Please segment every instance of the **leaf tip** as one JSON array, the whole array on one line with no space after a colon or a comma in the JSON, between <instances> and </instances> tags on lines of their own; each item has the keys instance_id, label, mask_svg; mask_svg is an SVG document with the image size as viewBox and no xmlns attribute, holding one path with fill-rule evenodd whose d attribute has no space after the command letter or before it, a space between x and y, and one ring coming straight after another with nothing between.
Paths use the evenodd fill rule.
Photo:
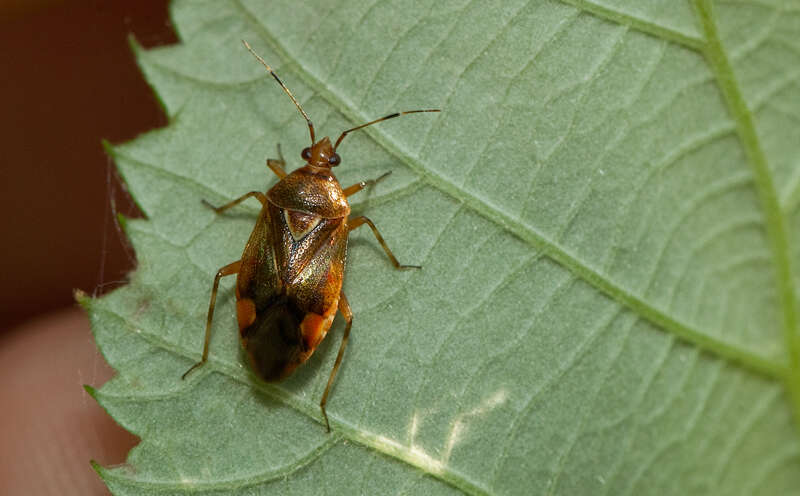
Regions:
<instances>
[{"instance_id":1,"label":"leaf tip","mask_svg":"<svg viewBox=\"0 0 800 496\"><path fill-rule=\"evenodd\" d=\"M128 217L121 213L117 213L117 216L116 216L118 224L120 228L123 232L124 234L128 235L128 224L127 226L128 221Z\"/></svg>"},{"instance_id":2,"label":"leaf tip","mask_svg":"<svg viewBox=\"0 0 800 496\"><path fill-rule=\"evenodd\" d=\"M77 288L73 290L73 297L76 303L77 303L88 312L91 301L91 296L83 290Z\"/></svg>"},{"instance_id":3,"label":"leaf tip","mask_svg":"<svg viewBox=\"0 0 800 496\"><path fill-rule=\"evenodd\" d=\"M115 156L115 150L114 146L109 140L105 139L101 139L101 144L104 150L110 157L114 158Z\"/></svg>"},{"instance_id":4,"label":"leaf tip","mask_svg":"<svg viewBox=\"0 0 800 496\"><path fill-rule=\"evenodd\" d=\"M105 481L106 479L106 474L107 472L105 468L100 463L93 459L90 459L89 462L92 468L95 472L101 479Z\"/></svg>"},{"instance_id":5,"label":"leaf tip","mask_svg":"<svg viewBox=\"0 0 800 496\"><path fill-rule=\"evenodd\" d=\"M97 390L92 386L84 383L83 388L93 399L97 400L96 394Z\"/></svg>"},{"instance_id":6,"label":"leaf tip","mask_svg":"<svg viewBox=\"0 0 800 496\"><path fill-rule=\"evenodd\" d=\"M127 37L127 41L130 48L134 55L138 58L144 50L143 46L140 44L133 33L129 33Z\"/></svg>"}]
</instances>

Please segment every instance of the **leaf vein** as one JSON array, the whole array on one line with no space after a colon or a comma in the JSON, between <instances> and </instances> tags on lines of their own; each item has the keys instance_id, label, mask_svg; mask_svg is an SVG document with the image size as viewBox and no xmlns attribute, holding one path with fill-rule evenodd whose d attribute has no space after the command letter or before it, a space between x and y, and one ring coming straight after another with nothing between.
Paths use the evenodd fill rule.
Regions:
<instances>
[{"instance_id":1,"label":"leaf vein","mask_svg":"<svg viewBox=\"0 0 800 496\"><path fill-rule=\"evenodd\" d=\"M699 51L703 49L704 42L701 38L671 28L656 24L650 21L603 6L595 2L588 0L559 0L563 3L571 5L591 14L608 21L628 26L640 32L678 44L682 45L690 49Z\"/></svg>"}]
</instances>

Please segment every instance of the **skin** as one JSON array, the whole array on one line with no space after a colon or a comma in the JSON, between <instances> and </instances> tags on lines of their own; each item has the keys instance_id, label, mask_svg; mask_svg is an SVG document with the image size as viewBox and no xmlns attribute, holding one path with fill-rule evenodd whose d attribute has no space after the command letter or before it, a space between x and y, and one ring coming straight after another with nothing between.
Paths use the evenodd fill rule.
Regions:
<instances>
[{"instance_id":1,"label":"skin","mask_svg":"<svg viewBox=\"0 0 800 496\"><path fill-rule=\"evenodd\" d=\"M97 495L110 494L88 462L93 459L104 465L123 464L128 451L138 442L137 438L118 426L84 390L83 385L88 384L99 387L114 374L97 350L85 315L80 309L70 309L42 317L4 333L0 339L0 370L4 379L0 384L0 405L5 405L0 414L0 494L62 495L66 494Z\"/></svg>"}]
</instances>

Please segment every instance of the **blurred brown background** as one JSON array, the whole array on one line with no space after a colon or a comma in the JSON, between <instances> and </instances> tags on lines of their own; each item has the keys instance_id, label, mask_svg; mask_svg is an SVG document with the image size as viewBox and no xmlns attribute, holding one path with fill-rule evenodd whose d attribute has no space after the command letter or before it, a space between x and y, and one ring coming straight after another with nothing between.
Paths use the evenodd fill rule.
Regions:
<instances>
[{"instance_id":1,"label":"blurred brown background","mask_svg":"<svg viewBox=\"0 0 800 496\"><path fill-rule=\"evenodd\" d=\"M176 42L169 20L166 0L0 0L0 211L0 232L3 236L0 263L0 335L27 320L73 304L73 287L92 293L114 287L135 264L113 222L109 199L115 198L118 211L129 216L138 215L116 179L113 166L101 147L102 138L117 144L131 139L139 134L166 124L165 116L138 69L127 41L131 34L146 48Z\"/></svg>"}]
</instances>

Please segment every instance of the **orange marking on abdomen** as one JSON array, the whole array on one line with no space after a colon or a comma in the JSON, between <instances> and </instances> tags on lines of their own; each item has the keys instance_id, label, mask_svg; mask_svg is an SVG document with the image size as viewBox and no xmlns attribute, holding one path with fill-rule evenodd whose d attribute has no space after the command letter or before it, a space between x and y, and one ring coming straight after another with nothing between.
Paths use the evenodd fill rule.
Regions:
<instances>
[{"instance_id":1,"label":"orange marking on abdomen","mask_svg":"<svg viewBox=\"0 0 800 496\"><path fill-rule=\"evenodd\" d=\"M307 349L312 350L317 346L328 330L323 328L324 320L321 315L314 313L307 313L300 325L302 335Z\"/></svg>"},{"instance_id":2,"label":"orange marking on abdomen","mask_svg":"<svg viewBox=\"0 0 800 496\"><path fill-rule=\"evenodd\" d=\"M307 357L311 355L315 349L328 333L337 310L338 298L328 307L323 315L312 313L307 313L300 326L301 332L306 346L309 351Z\"/></svg>"},{"instance_id":3,"label":"orange marking on abdomen","mask_svg":"<svg viewBox=\"0 0 800 496\"><path fill-rule=\"evenodd\" d=\"M246 329L248 327L256 320L256 309L253 300L248 298L237 299L236 305L238 325L240 330Z\"/></svg>"}]
</instances>

